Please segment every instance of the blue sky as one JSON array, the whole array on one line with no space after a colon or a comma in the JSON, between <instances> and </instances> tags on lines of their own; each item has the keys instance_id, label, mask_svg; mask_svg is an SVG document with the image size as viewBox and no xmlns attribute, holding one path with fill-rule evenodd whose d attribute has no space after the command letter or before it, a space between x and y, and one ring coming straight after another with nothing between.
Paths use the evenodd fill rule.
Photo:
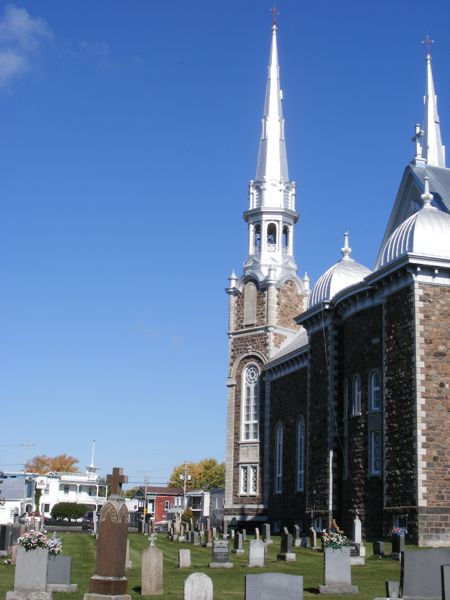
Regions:
<instances>
[{"instance_id":1,"label":"blue sky","mask_svg":"<svg viewBox=\"0 0 450 600\"><path fill-rule=\"evenodd\" d=\"M247 208L247 186L255 171L270 42L270 2L255 1L153 0L33 0L0 5L0 384L1 418L0 469L19 469L24 455L23 442L34 443L29 455L69 453L79 458L81 467L89 463L91 440L96 438L96 461L104 475L114 466L122 466L132 482L142 481L146 473L153 483L164 483L176 463L208 457L225 458L227 328L227 299L224 291L231 268L239 272L246 256L247 234L241 213ZM354 258L372 268L404 167L413 155L414 124L422 119L426 56L421 41L428 32L433 39L433 64L444 142L450 139L450 6L445 0L379 0L375 2L317 0L313 3L284 0L279 3L279 47L290 177L297 182L297 205L300 215L295 244L300 274L307 270L313 281L339 258L343 232L348 228Z\"/></svg>"}]
</instances>

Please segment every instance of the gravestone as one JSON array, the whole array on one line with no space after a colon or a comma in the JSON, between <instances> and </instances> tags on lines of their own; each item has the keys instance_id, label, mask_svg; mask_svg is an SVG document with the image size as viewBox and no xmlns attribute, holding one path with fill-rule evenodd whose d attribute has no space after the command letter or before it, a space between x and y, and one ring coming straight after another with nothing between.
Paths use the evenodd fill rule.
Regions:
<instances>
[{"instance_id":1,"label":"gravestone","mask_svg":"<svg viewBox=\"0 0 450 600\"><path fill-rule=\"evenodd\" d=\"M231 539L234 540L235 536L235 529L231 529Z\"/></svg>"},{"instance_id":2,"label":"gravestone","mask_svg":"<svg viewBox=\"0 0 450 600\"><path fill-rule=\"evenodd\" d=\"M238 554L244 554L243 543L243 537L241 533L237 533L234 540L234 546L232 550L233 553Z\"/></svg>"},{"instance_id":3,"label":"gravestone","mask_svg":"<svg viewBox=\"0 0 450 600\"><path fill-rule=\"evenodd\" d=\"M254 540L250 542L248 567L252 568L253 567L264 567L265 553L265 543L261 540Z\"/></svg>"},{"instance_id":4,"label":"gravestone","mask_svg":"<svg viewBox=\"0 0 450 600\"><path fill-rule=\"evenodd\" d=\"M181 568L191 568L191 554L189 549L179 549L178 554L178 567Z\"/></svg>"},{"instance_id":5,"label":"gravestone","mask_svg":"<svg viewBox=\"0 0 450 600\"><path fill-rule=\"evenodd\" d=\"M245 600L272 600L275 598L283 598L283 600L303 600L303 577L299 576L280 573L264 573L262 574L256 574L246 575L245 580Z\"/></svg>"},{"instance_id":6,"label":"gravestone","mask_svg":"<svg viewBox=\"0 0 450 600\"><path fill-rule=\"evenodd\" d=\"M373 542L373 555L376 556L383 557L385 556L384 543L383 541L377 541Z\"/></svg>"},{"instance_id":7,"label":"gravestone","mask_svg":"<svg viewBox=\"0 0 450 600\"><path fill-rule=\"evenodd\" d=\"M224 540L214 540L212 548L212 560L209 564L209 568L232 568L233 564L229 560L228 542Z\"/></svg>"},{"instance_id":8,"label":"gravestone","mask_svg":"<svg viewBox=\"0 0 450 600\"><path fill-rule=\"evenodd\" d=\"M400 560L401 554L405 549L405 534L399 535L392 535L392 550L391 555L392 559L396 560Z\"/></svg>"},{"instance_id":9,"label":"gravestone","mask_svg":"<svg viewBox=\"0 0 450 600\"><path fill-rule=\"evenodd\" d=\"M127 569L131 569L132 567L132 562L129 557L129 541L127 538L126 553L125 568Z\"/></svg>"},{"instance_id":10,"label":"gravestone","mask_svg":"<svg viewBox=\"0 0 450 600\"><path fill-rule=\"evenodd\" d=\"M362 524L358 516L356 516L353 522L353 540L355 544L362 544Z\"/></svg>"},{"instance_id":11,"label":"gravestone","mask_svg":"<svg viewBox=\"0 0 450 600\"><path fill-rule=\"evenodd\" d=\"M17 558L15 571L14 590L6 592L6 600L27 600L31 598L34 600L51 600L53 594L47 590L48 553L48 549L38 548L27 552L24 547L19 546L17 550Z\"/></svg>"},{"instance_id":12,"label":"gravestone","mask_svg":"<svg viewBox=\"0 0 450 600\"><path fill-rule=\"evenodd\" d=\"M242 529L242 537L243 541L246 541L246 537L247 533L246 529Z\"/></svg>"},{"instance_id":13,"label":"gravestone","mask_svg":"<svg viewBox=\"0 0 450 600\"><path fill-rule=\"evenodd\" d=\"M300 527L301 526L295 525L294 526L294 546L297 547L301 547Z\"/></svg>"},{"instance_id":14,"label":"gravestone","mask_svg":"<svg viewBox=\"0 0 450 600\"><path fill-rule=\"evenodd\" d=\"M163 594L163 552L153 545L150 546L144 550L142 554L141 581L141 596L152 595L159 595Z\"/></svg>"},{"instance_id":15,"label":"gravestone","mask_svg":"<svg viewBox=\"0 0 450 600\"><path fill-rule=\"evenodd\" d=\"M213 544L213 533L212 529L208 529L207 534L207 542L206 546L209 548L212 548Z\"/></svg>"},{"instance_id":16,"label":"gravestone","mask_svg":"<svg viewBox=\"0 0 450 600\"><path fill-rule=\"evenodd\" d=\"M223 527L223 539L228 539L228 521L224 520Z\"/></svg>"},{"instance_id":17,"label":"gravestone","mask_svg":"<svg viewBox=\"0 0 450 600\"><path fill-rule=\"evenodd\" d=\"M273 542L272 538L271 540L271 535L270 524L267 524L267 523L263 525L263 540L268 544L272 544Z\"/></svg>"},{"instance_id":18,"label":"gravestone","mask_svg":"<svg viewBox=\"0 0 450 600\"><path fill-rule=\"evenodd\" d=\"M206 531L202 530L199 535L200 535L200 545L202 546L206 546L205 536L205 532Z\"/></svg>"},{"instance_id":19,"label":"gravestone","mask_svg":"<svg viewBox=\"0 0 450 600\"><path fill-rule=\"evenodd\" d=\"M293 538L292 534L287 533L283 533L281 537L280 552L277 556L277 560L282 561L280 560L287 561L295 561L296 557L295 553L293 549Z\"/></svg>"},{"instance_id":20,"label":"gravestone","mask_svg":"<svg viewBox=\"0 0 450 600\"><path fill-rule=\"evenodd\" d=\"M310 548L311 546L311 544L309 536L302 536L300 539L300 547L305 548Z\"/></svg>"},{"instance_id":21,"label":"gravestone","mask_svg":"<svg viewBox=\"0 0 450 600\"><path fill-rule=\"evenodd\" d=\"M387 598L392 599L399 598L399 581L386 581L386 590Z\"/></svg>"},{"instance_id":22,"label":"gravestone","mask_svg":"<svg viewBox=\"0 0 450 600\"><path fill-rule=\"evenodd\" d=\"M400 583L400 596L404 598L426 598L430 599L435 598L442 599L442 577L441 566L450 564L450 548L436 548L428 550L408 551L402 552Z\"/></svg>"},{"instance_id":23,"label":"gravestone","mask_svg":"<svg viewBox=\"0 0 450 600\"><path fill-rule=\"evenodd\" d=\"M313 526L309 530L309 532L310 546L314 549L318 548L317 547L317 533Z\"/></svg>"},{"instance_id":24,"label":"gravestone","mask_svg":"<svg viewBox=\"0 0 450 600\"><path fill-rule=\"evenodd\" d=\"M338 549L328 548L324 548L324 585L319 587L319 592L325 594L358 594L358 587L351 584L350 551L348 547L342 547Z\"/></svg>"},{"instance_id":25,"label":"gravestone","mask_svg":"<svg viewBox=\"0 0 450 600\"><path fill-rule=\"evenodd\" d=\"M196 531L195 530L192 534L192 542L194 546L200 546L200 533Z\"/></svg>"},{"instance_id":26,"label":"gravestone","mask_svg":"<svg viewBox=\"0 0 450 600\"><path fill-rule=\"evenodd\" d=\"M107 475L107 481L111 488L111 494L108 500L102 507L99 518L96 561L96 574L89 579L89 593L84 595L84 600L99 600L98 595L114 595L117 599L122 598L126 600L131 599L127 592L128 582L125 576L126 547L128 536L128 511L122 496L122 484L127 482L128 478L123 475L123 469L114 467L111 475Z\"/></svg>"},{"instance_id":27,"label":"gravestone","mask_svg":"<svg viewBox=\"0 0 450 600\"><path fill-rule=\"evenodd\" d=\"M47 591L52 592L75 592L79 589L77 584L71 584L71 576L72 558L68 556L59 555L49 555L48 558L47 581Z\"/></svg>"},{"instance_id":28,"label":"gravestone","mask_svg":"<svg viewBox=\"0 0 450 600\"><path fill-rule=\"evenodd\" d=\"M450 600L450 565L442 565L441 568L442 595L442 600Z\"/></svg>"},{"instance_id":29,"label":"gravestone","mask_svg":"<svg viewBox=\"0 0 450 600\"><path fill-rule=\"evenodd\" d=\"M213 600L213 582L205 573L193 573L185 580L184 587L184 600Z\"/></svg>"},{"instance_id":30,"label":"gravestone","mask_svg":"<svg viewBox=\"0 0 450 600\"><path fill-rule=\"evenodd\" d=\"M218 539L217 538L217 531L216 527L213 527L212 530L212 535L214 540Z\"/></svg>"},{"instance_id":31,"label":"gravestone","mask_svg":"<svg viewBox=\"0 0 450 600\"><path fill-rule=\"evenodd\" d=\"M260 535L259 528L255 528L255 540L259 540L260 539Z\"/></svg>"}]
</instances>

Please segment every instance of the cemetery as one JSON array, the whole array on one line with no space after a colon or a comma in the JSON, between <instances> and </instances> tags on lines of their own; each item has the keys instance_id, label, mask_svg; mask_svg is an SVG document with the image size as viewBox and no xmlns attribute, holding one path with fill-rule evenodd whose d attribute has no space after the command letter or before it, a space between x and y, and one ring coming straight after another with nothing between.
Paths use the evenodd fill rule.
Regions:
<instances>
[{"instance_id":1,"label":"cemetery","mask_svg":"<svg viewBox=\"0 0 450 600\"><path fill-rule=\"evenodd\" d=\"M172 539L165 533L151 536L151 542L146 534L130 533L129 538L129 561L132 566L124 571L127 582L127 594L134 600L141 598L144 585L149 596L154 594L164 599L179 600L183 598L185 585L194 590L198 582L211 581L213 596L198 596L204 598L244 600L246 587L251 584L245 576L270 575L270 586L281 585L280 590L288 598L283 577L288 576L302 578L301 595L291 596L299 600L317 597L320 588L324 583L324 555L322 551L302 546L289 548L296 555L293 561L279 560L277 556L286 542L279 535L271 535L272 544L265 544L251 532L242 543L243 553L231 553L234 543L227 539L229 551L227 558L221 559L230 564L233 568L211 568L214 550L206 545L207 536L203 545ZM391 542L384 542L385 559L373 554L373 544L366 544L365 566L351 566L351 585L357 587L358 593L339 593L340 598L367 600L386 597L386 582L393 582L393 589L398 589L401 575L401 562L391 559ZM72 563L70 586L77 586L77 591L71 593L52 591L53 600L82 600L89 593L90 579L96 574L96 557L98 542L92 534L78 532L61 532L63 557L71 557ZM405 567L406 584L404 588L411 598L411 585L416 585L418 569L413 561L415 554L420 561L417 547L406 546L409 559ZM0 563L0 600L5 600L7 593L14 589L14 565L4 564L3 559ZM432 591L441 585L439 565L432 570L427 562L426 571L433 582ZM435 560L434 552L449 552L445 550L418 551L429 552L430 562L437 564L443 560L450 564L450 557L440 556ZM187 579L193 574L202 573L210 579L205 580L197 575L186 584ZM288 588L292 585L297 589L298 579L293 579ZM222 544L217 555L224 554ZM222 535L216 534L223 545ZM143 574L142 564L147 565ZM194 600L197 596L189 596Z\"/></svg>"}]
</instances>

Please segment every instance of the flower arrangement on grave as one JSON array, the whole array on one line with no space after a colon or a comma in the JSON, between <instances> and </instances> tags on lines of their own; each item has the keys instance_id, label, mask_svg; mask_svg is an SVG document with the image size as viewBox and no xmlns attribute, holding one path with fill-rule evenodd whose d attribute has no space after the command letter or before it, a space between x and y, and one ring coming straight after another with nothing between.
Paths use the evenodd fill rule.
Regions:
<instances>
[{"instance_id":1,"label":"flower arrangement on grave","mask_svg":"<svg viewBox=\"0 0 450 600\"><path fill-rule=\"evenodd\" d=\"M22 536L18 538L18 545L24 548L27 552L35 550L39 548L46 549L48 550L50 555L56 555L62 552L62 541L53 534L51 538L48 538L45 532L30 530Z\"/></svg>"},{"instance_id":2,"label":"flower arrangement on grave","mask_svg":"<svg viewBox=\"0 0 450 600\"><path fill-rule=\"evenodd\" d=\"M400 527L394 527L393 529L392 527L391 534L393 536L405 536L408 532L406 528Z\"/></svg>"},{"instance_id":3,"label":"flower arrangement on grave","mask_svg":"<svg viewBox=\"0 0 450 600\"><path fill-rule=\"evenodd\" d=\"M49 555L55 556L61 553L62 551L62 542L61 538L56 537L55 533L53 533L51 538L47 540L49 541L47 546L49 551Z\"/></svg>"},{"instance_id":4,"label":"flower arrangement on grave","mask_svg":"<svg viewBox=\"0 0 450 600\"><path fill-rule=\"evenodd\" d=\"M339 549L346 544L347 538L342 531L328 532L324 529L321 536L322 544L323 548Z\"/></svg>"}]
</instances>

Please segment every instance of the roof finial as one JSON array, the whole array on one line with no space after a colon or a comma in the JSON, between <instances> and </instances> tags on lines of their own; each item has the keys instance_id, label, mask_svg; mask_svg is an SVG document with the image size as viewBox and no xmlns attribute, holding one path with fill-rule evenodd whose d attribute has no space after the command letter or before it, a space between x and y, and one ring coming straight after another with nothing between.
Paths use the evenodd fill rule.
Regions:
<instances>
[{"instance_id":1,"label":"roof finial","mask_svg":"<svg viewBox=\"0 0 450 600\"><path fill-rule=\"evenodd\" d=\"M425 40L422 41L426 48L426 52L427 60L431 60L431 44L434 43L434 39L433 41L427 33Z\"/></svg>"},{"instance_id":2,"label":"roof finial","mask_svg":"<svg viewBox=\"0 0 450 600\"><path fill-rule=\"evenodd\" d=\"M279 14L277 10L276 3L274 3L273 8L269 10L272 14L273 20L273 27L272 27L275 31L277 28L277 17Z\"/></svg>"},{"instance_id":3,"label":"roof finial","mask_svg":"<svg viewBox=\"0 0 450 600\"><path fill-rule=\"evenodd\" d=\"M423 202L423 208L426 208L431 206L431 202L433 198L433 196L430 192L429 187L429 177L425 175L424 180L424 192L421 196L421 198Z\"/></svg>"},{"instance_id":4,"label":"roof finial","mask_svg":"<svg viewBox=\"0 0 450 600\"><path fill-rule=\"evenodd\" d=\"M349 233L347 230L344 234L344 245L342 249L341 248L342 255L342 259L344 260L348 260L350 259L351 249L349 246Z\"/></svg>"}]
</instances>

